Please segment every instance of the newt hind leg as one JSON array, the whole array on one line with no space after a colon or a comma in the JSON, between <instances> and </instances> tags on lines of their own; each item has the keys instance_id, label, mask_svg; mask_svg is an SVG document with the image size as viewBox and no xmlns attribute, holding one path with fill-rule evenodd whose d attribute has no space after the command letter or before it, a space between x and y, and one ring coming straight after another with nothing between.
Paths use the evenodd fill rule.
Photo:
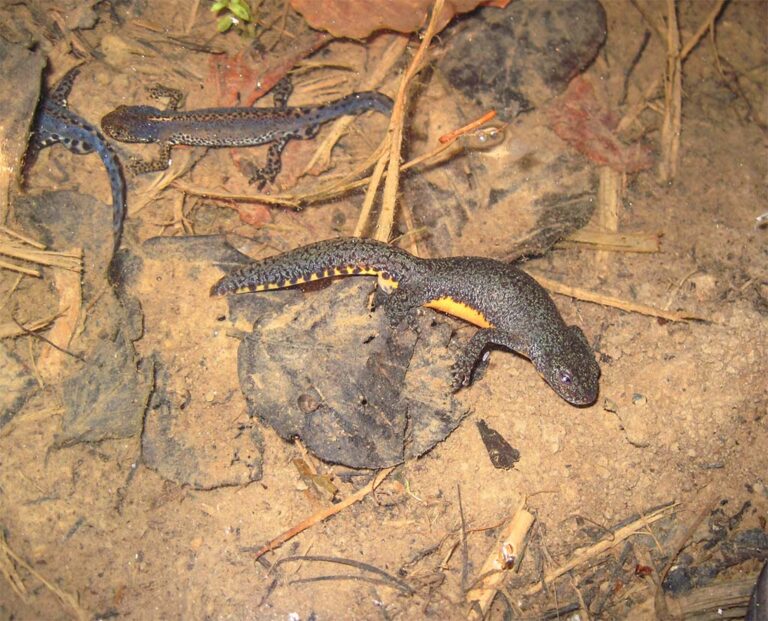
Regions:
<instances>
[{"instance_id":1,"label":"newt hind leg","mask_svg":"<svg viewBox=\"0 0 768 621\"><path fill-rule=\"evenodd\" d=\"M410 329L415 331L418 327L417 316L417 311L419 307L426 302L427 294L420 295L418 288L410 287L397 287L388 296L384 305L385 316L391 330L397 330L403 323Z\"/></svg>"},{"instance_id":2,"label":"newt hind leg","mask_svg":"<svg viewBox=\"0 0 768 621\"><path fill-rule=\"evenodd\" d=\"M288 100L293 90L293 86L291 78L286 75L272 88L273 103L276 108L286 108L287 106Z\"/></svg>"},{"instance_id":3,"label":"newt hind leg","mask_svg":"<svg viewBox=\"0 0 768 621\"><path fill-rule=\"evenodd\" d=\"M278 174L280 173L282 166L281 158L282 152L290 138L284 137L273 142L270 146L268 151L266 164L262 167L256 167L249 163L248 168L249 183L253 184L256 183L259 191L263 189L267 183L273 183Z\"/></svg>"}]
</instances>

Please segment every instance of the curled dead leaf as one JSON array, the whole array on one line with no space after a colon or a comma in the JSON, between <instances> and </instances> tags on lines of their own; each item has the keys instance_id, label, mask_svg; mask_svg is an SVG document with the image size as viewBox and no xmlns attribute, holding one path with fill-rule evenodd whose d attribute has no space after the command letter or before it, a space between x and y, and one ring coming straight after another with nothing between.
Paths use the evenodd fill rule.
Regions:
<instances>
[{"instance_id":1,"label":"curled dead leaf","mask_svg":"<svg viewBox=\"0 0 768 621\"><path fill-rule=\"evenodd\" d=\"M391 0L373 3L368 0L291 0L291 6L304 17L312 28L326 30L336 37L364 38L376 30L392 30L405 33L417 31L425 25L433 0ZM439 29L443 29L456 14L470 11L481 5L489 5L502 8L508 4L510 0L494 0L489 2L480 0L446 0L439 22Z\"/></svg>"}]
</instances>

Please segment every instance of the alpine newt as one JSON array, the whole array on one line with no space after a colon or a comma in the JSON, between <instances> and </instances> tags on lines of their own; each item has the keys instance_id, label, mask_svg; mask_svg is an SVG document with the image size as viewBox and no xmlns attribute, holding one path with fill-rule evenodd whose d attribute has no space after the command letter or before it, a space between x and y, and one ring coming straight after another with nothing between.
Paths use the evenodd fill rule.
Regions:
<instances>
[{"instance_id":1,"label":"alpine newt","mask_svg":"<svg viewBox=\"0 0 768 621\"><path fill-rule=\"evenodd\" d=\"M211 295L218 296L233 293L275 290L335 276L360 275L376 275L380 285L389 295L384 309L391 327L397 327L416 307L423 306L435 309L465 320L481 328L470 340L453 367L453 389L457 390L471 382L473 371L487 345L501 345L529 358L537 370L558 395L574 405L589 405L597 399L600 370L588 341L579 327L566 325L550 296L532 277L514 266L493 259L476 257L458 257L431 259L418 258L402 250L374 240L353 238L340 238L312 244L249 264L222 278L211 288Z\"/></svg>"},{"instance_id":2,"label":"alpine newt","mask_svg":"<svg viewBox=\"0 0 768 621\"><path fill-rule=\"evenodd\" d=\"M169 102L165 111L151 106L120 106L102 119L102 128L107 135L116 140L131 143L161 143L161 152L157 159L150 161L134 160L129 167L136 174L165 170L169 167L171 148L175 145L218 147L248 147L271 143L268 153L266 166L254 170L251 176L260 189L275 179L280 172L282 151L291 139L310 139L316 136L322 124L345 115L356 115L372 109L387 115L392 109L392 100L378 92L357 92L320 106L312 107L287 107L287 101L292 89L289 81L283 79L273 90L274 108L235 107L209 108L186 111L178 110L182 97L179 91L158 85L149 91L154 98L167 97Z\"/></svg>"}]
</instances>

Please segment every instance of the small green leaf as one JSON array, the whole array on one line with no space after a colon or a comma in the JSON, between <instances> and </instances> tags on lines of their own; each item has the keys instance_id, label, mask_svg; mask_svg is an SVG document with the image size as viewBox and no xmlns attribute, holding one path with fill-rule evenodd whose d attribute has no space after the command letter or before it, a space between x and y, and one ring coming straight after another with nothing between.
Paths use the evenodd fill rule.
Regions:
<instances>
[{"instance_id":1,"label":"small green leaf","mask_svg":"<svg viewBox=\"0 0 768 621\"><path fill-rule=\"evenodd\" d=\"M221 33L227 32L235 23L231 15L225 15L217 20L217 31Z\"/></svg>"},{"instance_id":2,"label":"small green leaf","mask_svg":"<svg viewBox=\"0 0 768 621\"><path fill-rule=\"evenodd\" d=\"M216 13L217 13L228 6L228 0L217 0L210 9L211 12Z\"/></svg>"},{"instance_id":3,"label":"small green leaf","mask_svg":"<svg viewBox=\"0 0 768 621\"><path fill-rule=\"evenodd\" d=\"M252 18L251 17L251 12L249 6L242 0L230 0L229 6L229 10L237 17L245 22L250 22Z\"/></svg>"}]
</instances>

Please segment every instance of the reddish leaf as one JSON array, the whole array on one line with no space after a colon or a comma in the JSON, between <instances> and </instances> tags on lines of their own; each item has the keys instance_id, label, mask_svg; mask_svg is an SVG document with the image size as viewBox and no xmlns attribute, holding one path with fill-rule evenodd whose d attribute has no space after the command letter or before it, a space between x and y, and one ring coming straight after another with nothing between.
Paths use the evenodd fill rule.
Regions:
<instances>
[{"instance_id":1,"label":"reddish leaf","mask_svg":"<svg viewBox=\"0 0 768 621\"><path fill-rule=\"evenodd\" d=\"M258 228L268 224L272 219L270 209L262 204L256 203L251 204L240 204L235 207L242 222Z\"/></svg>"},{"instance_id":2,"label":"reddish leaf","mask_svg":"<svg viewBox=\"0 0 768 621\"><path fill-rule=\"evenodd\" d=\"M336 37L364 38L375 31L385 29L406 33L417 31L425 25L433 0L391 0L375 2L368 0L291 0L292 7L301 14L313 28L326 30ZM480 0L446 0L440 19L439 28L445 27L455 14L471 11L482 3L502 8L511 0L493 0L487 3Z\"/></svg>"},{"instance_id":3,"label":"reddish leaf","mask_svg":"<svg viewBox=\"0 0 768 621\"><path fill-rule=\"evenodd\" d=\"M549 121L552 128L559 137L593 161L621 172L635 172L651 167L653 163L650 149L640 144L624 145L613 132L617 122L613 114L598 98L591 82L583 76L578 76L570 84L565 93L553 101L548 110Z\"/></svg>"}]
</instances>

